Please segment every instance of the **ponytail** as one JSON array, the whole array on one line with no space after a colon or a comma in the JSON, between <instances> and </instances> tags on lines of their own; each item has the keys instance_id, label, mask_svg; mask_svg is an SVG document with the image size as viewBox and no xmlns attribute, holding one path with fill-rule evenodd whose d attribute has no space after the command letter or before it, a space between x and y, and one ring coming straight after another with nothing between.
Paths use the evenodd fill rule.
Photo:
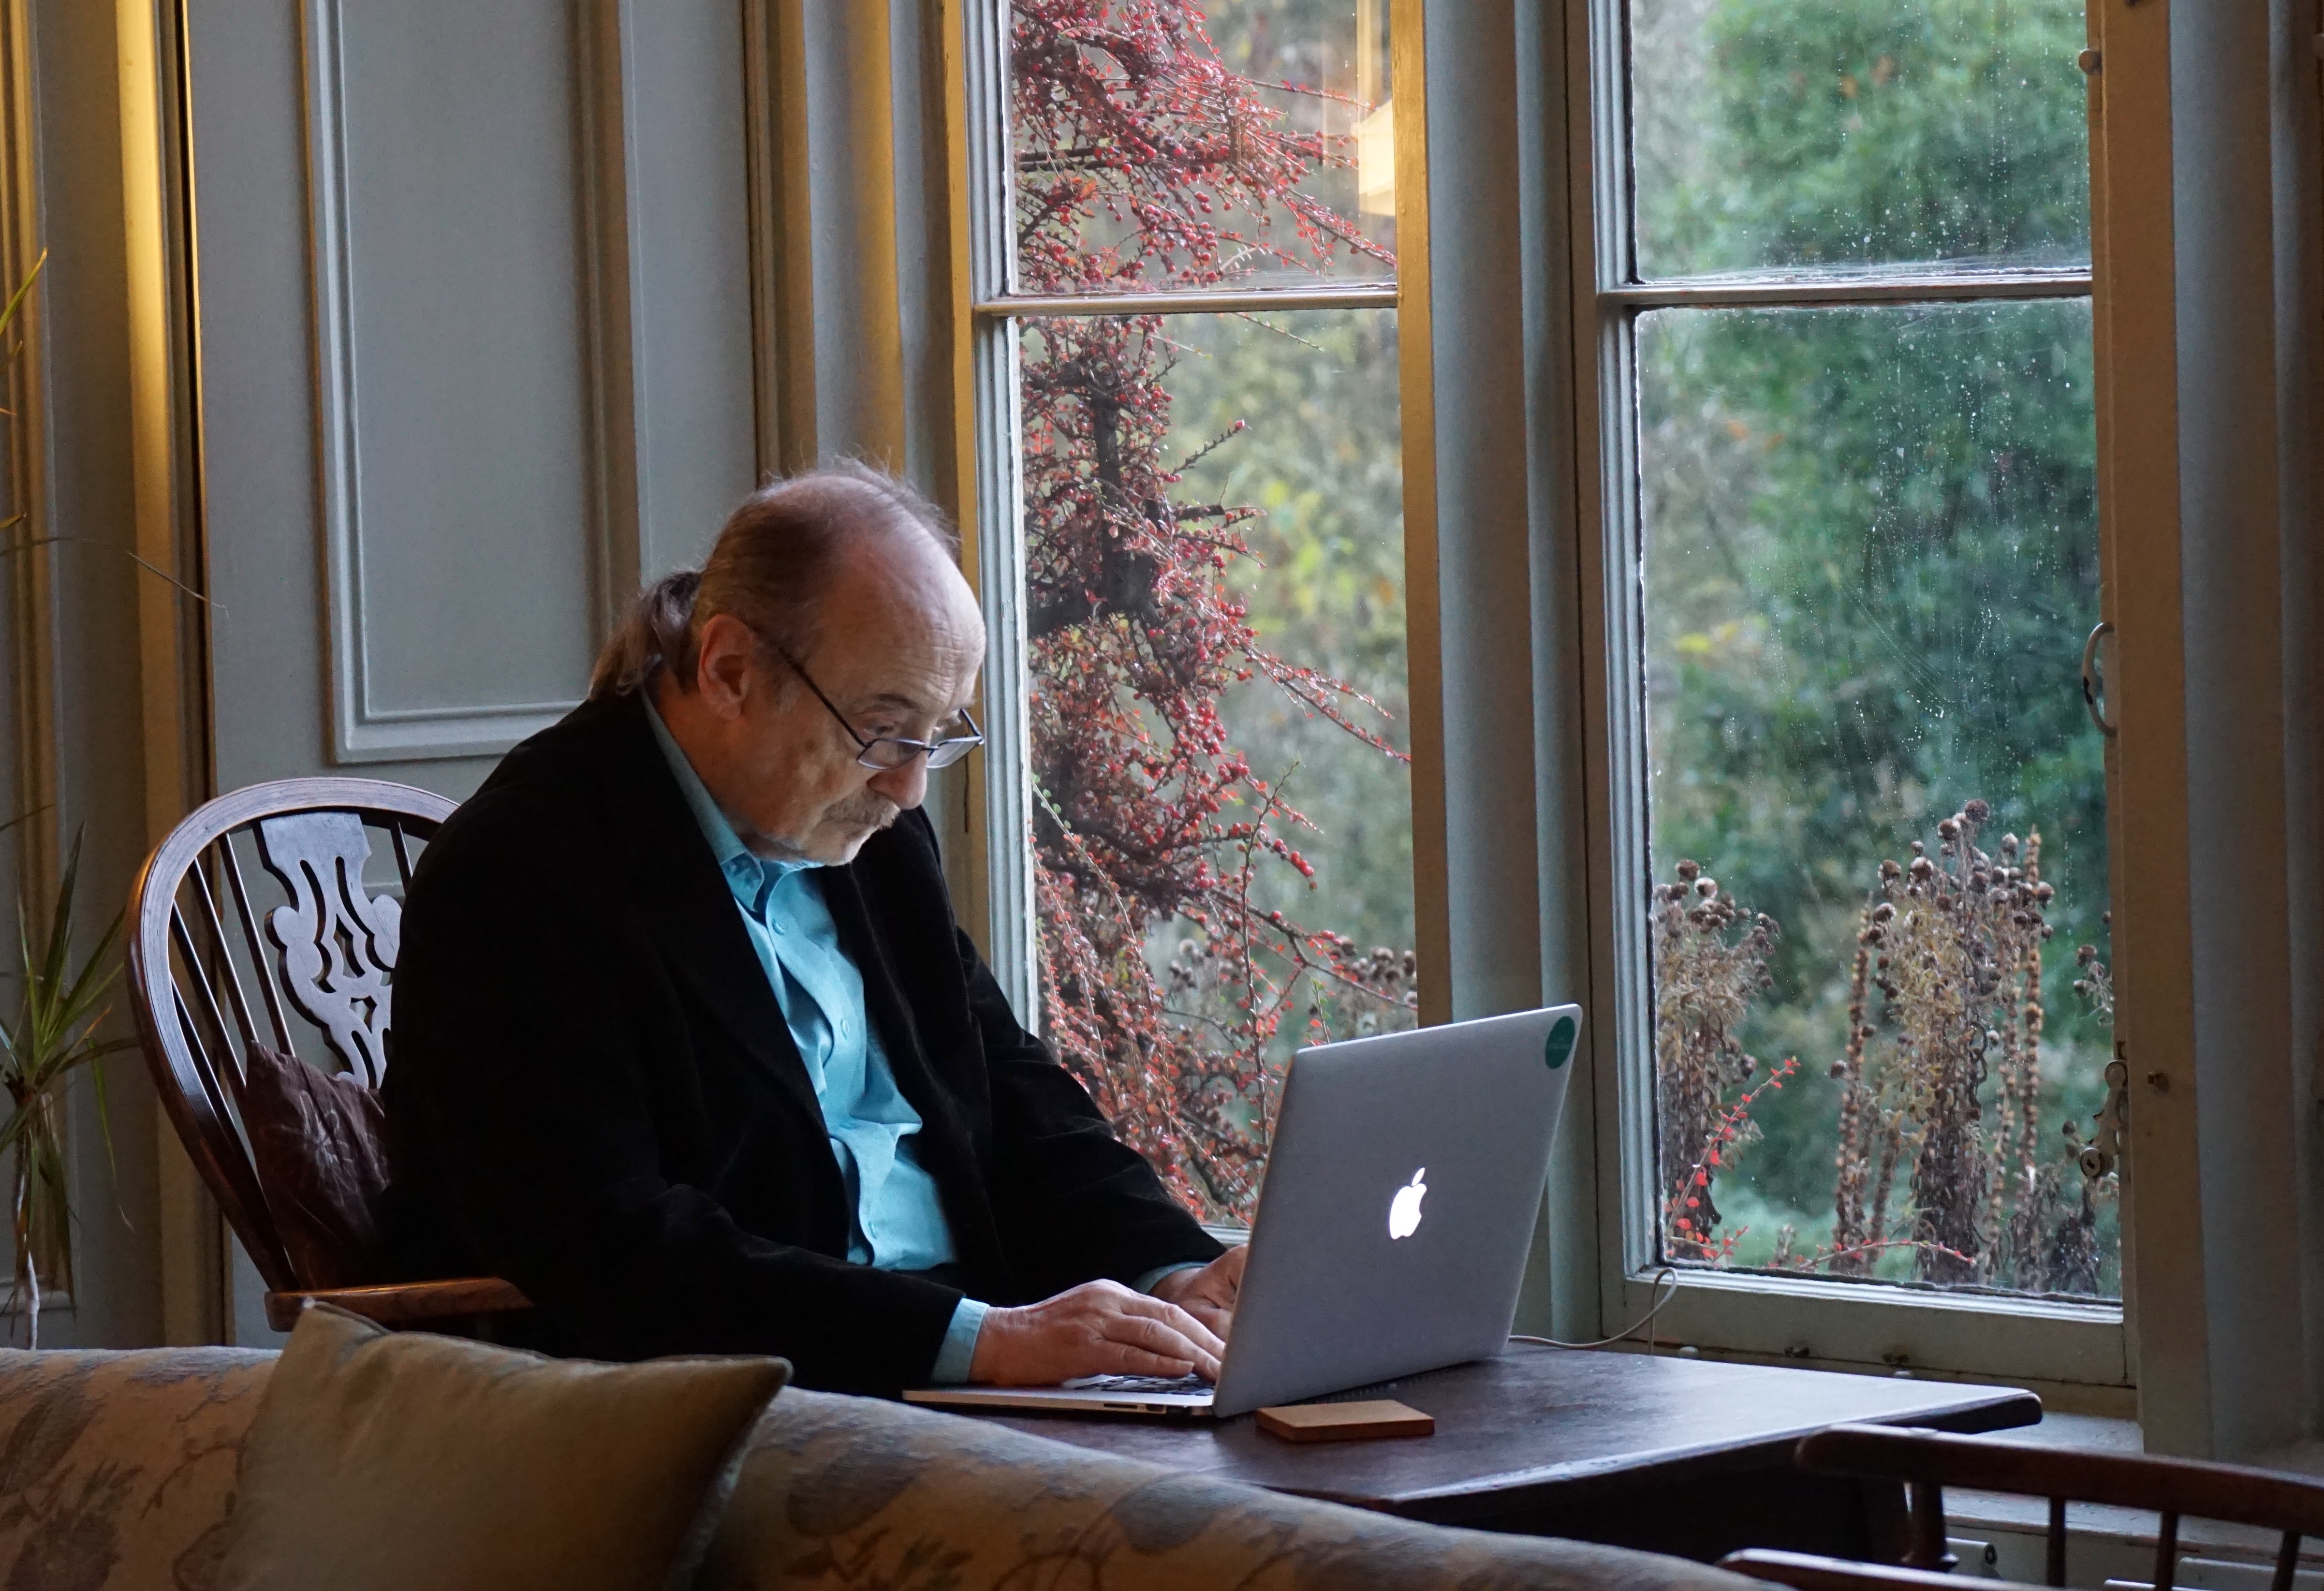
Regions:
<instances>
[{"instance_id":1,"label":"ponytail","mask_svg":"<svg viewBox=\"0 0 2324 1591\"><path fill-rule=\"evenodd\" d=\"M588 693L591 700L636 690L663 667L673 668L689 685L694 656L692 617L702 578L699 570L680 570L664 577L635 597L618 628L602 650L593 669Z\"/></svg>"}]
</instances>

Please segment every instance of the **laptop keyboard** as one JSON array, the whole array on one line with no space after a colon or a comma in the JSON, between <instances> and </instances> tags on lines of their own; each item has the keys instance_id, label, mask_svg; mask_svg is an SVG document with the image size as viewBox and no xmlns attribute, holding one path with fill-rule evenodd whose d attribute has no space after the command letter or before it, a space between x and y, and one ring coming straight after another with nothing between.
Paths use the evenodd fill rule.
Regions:
<instances>
[{"instance_id":1,"label":"laptop keyboard","mask_svg":"<svg viewBox=\"0 0 2324 1591\"><path fill-rule=\"evenodd\" d=\"M1069 1380L1062 1383L1067 1390L1111 1392L1149 1393L1153 1392L1201 1393L1211 1390L1211 1383L1197 1374L1190 1374L1182 1377L1117 1374L1100 1374Z\"/></svg>"}]
</instances>

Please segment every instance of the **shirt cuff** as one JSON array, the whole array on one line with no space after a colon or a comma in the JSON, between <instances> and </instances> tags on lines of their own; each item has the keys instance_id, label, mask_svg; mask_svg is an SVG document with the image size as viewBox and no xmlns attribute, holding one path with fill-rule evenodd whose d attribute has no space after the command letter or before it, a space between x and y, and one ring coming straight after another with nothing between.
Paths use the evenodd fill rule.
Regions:
<instances>
[{"instance_id":1,"label":"shirt cuff","mask_svg":"<svg viewBox=\"0 0 2324 1591\"><path fill-rule=\"evenodd\" d=\"M974 1350L989 1306L978 1300L964 1298L955 1309L928 1379L930 1386L961 1385L969 1380Z\"/></svg>"},{"instance_id":2,"label":"shirt cuff","mask_svg":"<svg viewBox=\"0 0 2324 1591\"><path fill-rule=\"evenodd\" d=\"M1205 1262L1178 1262L1155 1268L1138 1278L1132 1284L1136 1291L1151 1294L1156 1285L1166 1277L1180 1271L1204 1269Z\"/></svg>"}]
</instances>

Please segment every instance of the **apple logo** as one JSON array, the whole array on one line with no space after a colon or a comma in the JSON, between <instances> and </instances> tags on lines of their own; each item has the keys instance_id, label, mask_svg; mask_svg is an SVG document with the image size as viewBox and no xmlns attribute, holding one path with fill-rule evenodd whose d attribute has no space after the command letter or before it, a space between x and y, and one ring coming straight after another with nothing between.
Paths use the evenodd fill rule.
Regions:
<instances>
[{"instance_id":1,"label":"apple logo","mask_svg":"<svg viewBox=\"0 0 2324 1591\"><path fill-rule=\"evenodd\" d=\"M1391 1240L1399 1240L1416 1232L1422 1219L1421 1202L1426 1192L1424 1167L1416 1170L1409 1185L1399 1188L1392 1200L1388 1222Z\"/></svg>"}]
</instances>

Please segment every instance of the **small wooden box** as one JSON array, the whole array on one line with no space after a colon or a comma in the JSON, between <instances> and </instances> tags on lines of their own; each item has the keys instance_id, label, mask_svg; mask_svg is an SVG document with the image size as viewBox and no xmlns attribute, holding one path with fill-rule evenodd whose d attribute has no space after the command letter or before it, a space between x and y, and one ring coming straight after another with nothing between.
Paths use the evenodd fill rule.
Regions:
<instances>
[{"instance_id":1,"label":"small wooden box","mask_svg":"<svg viewBox=\"0 0 2324 1591\"><path fill-rule=\"evenodd\" d=\"M1255 1412L1259 1428L1281 1439L1303 1443L1425 1437L1434 1434L1434 1417L1391 1399L1333 1404L1304 1404L1261 1408Z\"/></svg>"}]
</instances>

